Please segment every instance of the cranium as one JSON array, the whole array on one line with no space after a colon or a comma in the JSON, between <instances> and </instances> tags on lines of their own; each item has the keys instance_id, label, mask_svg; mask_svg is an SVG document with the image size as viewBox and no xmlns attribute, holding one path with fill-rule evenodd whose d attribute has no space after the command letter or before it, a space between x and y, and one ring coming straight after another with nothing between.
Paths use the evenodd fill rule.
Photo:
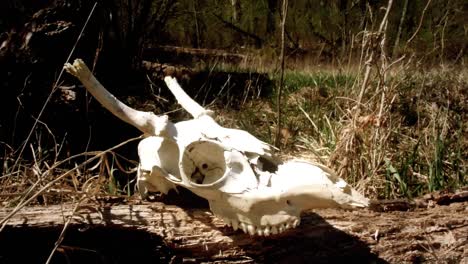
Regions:
<instances>
[{"instance_id":1,"label":"cranium","mask_svg":"<svg viewBox=\"0 0 468 264\"><path fill-rule=\"evenodd\" d=\"M287 229L295 227L300 224L300 213L307 209L332 207L349 209L368 206L368 200L352 188L325 166L305 161L293 160L283 162L274 156L271 147L245 131L225 128L216 123L213 117L213 112L206 110L189 97L173 77L166 77L165 82L180 104L192 115L193 119L174 124L168 120L167 116L157 116L152 113L138 111L125 105L109 93L95 78L83 62L78 59L72 64L66 64L64 69L77 77L98 101L116 116L138 128L148 136L139 143L138 152L140 160L137 185L142 196L146 196L148 192L160 192L164 193L181 186L208 200L211 211L235 229L239 228L248 234L265 236L280 233Z\"/></svg>"}]
</instances>

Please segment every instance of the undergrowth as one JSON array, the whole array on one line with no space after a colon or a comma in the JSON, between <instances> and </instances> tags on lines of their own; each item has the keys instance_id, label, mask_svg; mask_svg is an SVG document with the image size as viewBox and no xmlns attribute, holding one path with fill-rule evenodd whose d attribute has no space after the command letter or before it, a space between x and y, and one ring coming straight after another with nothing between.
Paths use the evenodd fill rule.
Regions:
<instances>
[{"instance_id":1,"label":"undergrowth","mask_svg":"<svg viewBox=\"0 0 468 264\"><path fill-rule=\"evenodd\" d=\"M415 197L437 190L458 188L467 184L466 176L468 155L467 118L468 73L465 69L454 67L442 67L425 70L406 65L393 70L389 78L387 90L375 91L379 81L375 77L369 84L368 93L364 94L359 115L355 112L360 79L358 71L347 71L285 72L285 93L283 103L284 126L281 131L281 155L315 160L331 167L342 177L372 198L384 198ZM60 159L57 153L61 151L60 143L50 147L40 145L47 140L40 138L51 133L44 127L37 128L36 137L28 147L32 160L17 160L14 150L5 145L3 150L0 200L5 207L20 206L29 203L46 204L68 201L77 201L85 197L91 198L97 195L133 196L136 161L128 160L111 149L106 151L91 152ZM272 94L270 97L247 101L235 109L215 106L218 121L224 126L240 128L250 132L264 141L273 143L276 126L275 99ZM276 77L273 72L270 76L274 83ZM380 95L385 91L385 99Z\"/></svg>"},{"instance_id":2,"label":"undergrowth","mask_svg":"<svg viewBox=\"0 0 468 264\"><path fill-rule=\"evenodd\" d=\"M467 117L468 72L464 69L453 67L434 68L428 71L405 65L405 69L395 69L389 79L384 98L371 89L379 84L374 79L370 84L370 93L365 95L360 113L356 117L353 113L356 108L356 96L359 86L355 85L358 76L356 72L345 74L337 72L286 72L285 77L285 97L283 101L283 108L284 127L282 131L282 153L287 156L298 156L316 160L330 166L349 182L359 186L369 197L380 198L416 197L429 192L445 189L454 189L466 185L467 162L468 158ZM275 130L275 101L273 97L245 104L240 111L224 113L220 119L221 123L246 130L272 144Z\"/></svg>"},{"instance_id":3,"label":"undergrowth","mask_svg":"<svg viewBox=\"0 0 468 264\"><path fill-rule=\"evenodd\" d=\"M360 59L345 66L305 67L303 71L287 70L284 76L284 94L281 102L282 120L280 149L283 156L311 159L327 165L370 198L384 198L413 197L441 189L456 188L466 185L467 162L468 158L467 119L468 71L461 65L444 65L423 67L424 63L411 57L390 58L386 56L385 45L375 45L385 43L385 31L363 31ZM111 148L105 151L83 153L75 156L59 155L60 143L53 140L53 147L42 145L39 137L22 146L20 153L3 143L0 201L3 206L19 208L29 203L47 204L51 201L79 200L97 195L122 195L127 197L132 195L137 162L120 156ZM232 102L215 103L203 102L218 113L217 118L221 125L243 129L269 143L273 143L277 126L276 100L273 93L268 97L261 97L250 79L246 84L247 92L234 85L231 90L242 95L242 100L227 96ZM272 83L277 83L279 74L274 64L269 64L255 56L241 65L233 65L227 62L206 63L197 67L206 69L209 73L207 79L214 71L228 71L233 74L267 73ZM175 108L170 119L176 122L187 115ZM45 123L32 130L37 134L51 134ZM23 150L30 151L32 159L22 159ZM215 83L221 87L227 87L231 79L229 74L226 83Z\"/></svg>"}]
</instances>

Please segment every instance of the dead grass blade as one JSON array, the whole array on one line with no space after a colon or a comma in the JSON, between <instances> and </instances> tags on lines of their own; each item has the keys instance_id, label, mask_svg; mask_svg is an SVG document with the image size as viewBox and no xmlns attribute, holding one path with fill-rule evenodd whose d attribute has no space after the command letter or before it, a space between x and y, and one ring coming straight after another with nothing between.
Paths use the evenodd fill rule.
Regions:
<instances>
[{"instance_id":1,"label":"dead grass blade","mask_svg":"<svg viewBox=\"0 0 468 264\"><path fill-rule=\"evenodd\" d=\"M107 153L116 149L128 143L142 138L142 136L130 139L123 142L102 152L98 152L93 156L74 168L69 170L55 178L55 179L49 182L43 187L26 199L27 196L32 193L32 192L37 186L40 181L38 181L34 184L23 198L21 202L3 219L0 222L1 227L0 232L3 230L6 224L11 217L41 194L51 187L56 183L68 176L73 172L83 167L93 161L100 158ZM72 157L66 159L51 166L51 169L55 168L67 161L72 159L83 155L84 154L79 154ZM44 173L48 173L50 170L49 170Z\"/></svg>"}]
</instances>

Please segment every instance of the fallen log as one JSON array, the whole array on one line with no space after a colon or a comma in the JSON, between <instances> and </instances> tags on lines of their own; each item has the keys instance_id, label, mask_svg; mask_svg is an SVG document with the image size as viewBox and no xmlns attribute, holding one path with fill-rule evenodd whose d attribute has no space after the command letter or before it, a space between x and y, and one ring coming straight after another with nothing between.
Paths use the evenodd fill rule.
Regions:
<instances>
[{"instance_id":1,"label":"fallen log","mask_svg":"<svg viewBox=\"0 0 468 264\"><path fill-rule=\"evenodd\" d=\"M64 238L54 256L55 262L74 263L94 262L99 263L134 263L152 258L159 263L338 263L353 261L361 263L466 263L468 255L468 202L453 203L447 206L436 206L432 208L418 208L406 211L377 212L369 210L345 211L332 209L309 212L303 215L300 227L284 234L268 237L251 237L224 225L223 221L213 216L207 208L195 209L186 209L157 202L126 202L125 204L87 203L77 207L73 204L27 207L12 217L0 235L0 263L44 263L58 238L67 220L71 217ZM0 210L0 219L4 218L12 209L4 208Z\"/></svg>"}]
</instances>

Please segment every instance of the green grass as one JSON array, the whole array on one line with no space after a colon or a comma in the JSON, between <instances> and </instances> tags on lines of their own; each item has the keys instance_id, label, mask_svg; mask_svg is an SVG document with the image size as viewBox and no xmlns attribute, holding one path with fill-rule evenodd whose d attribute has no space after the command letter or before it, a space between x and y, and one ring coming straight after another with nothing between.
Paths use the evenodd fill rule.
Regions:
<instances>
[{"instance_id":1,"label":"green grass","mask_svg":"<svg viewBox=\"0 0 468 264\"><path fill-rule=\"evenodd\" d=\"M286 71L284 77L284 84L288 92L292 92L296 91L301 88L306 87L325 87L328 89L341 89L346 88L352 86L356 76L339 73L327 72L320 71L312 73L308 73L293 71ZM275 75L272 79L277 80L278 77Z\"/></svg>"},{"instance_id":2,"label":"green grass","mask_svg":"<svg viewBox=\"0 0 468 264\"><path fill-rule=\"evenodd\" d=\"M356 74L345 74L334 71L302 72L285 71L285 88L282 100L283 125L293 132L293 137L282 145L283 152L289 155L310 157L330 166L351 183L359 185L367 195L377 198L415 197L434 191L446 189L455 189L466 185L468 150L467 140L462 136L467 122L463 89L467 89L468 80L463 70L457 69L449 72L439 69L424 71L413 69L410 71L400 71L389 78L388 90L384 102L380 127L375 121L381 107L381 94L372 94L379 80L372 79L368 89L369 93L364 96L366 104L359 116L351 116L359 85L353 86L357 78ZM255 108L256 103L247 106L233 114L231 125L236 126L251 132L263 140L272 143L276 126L276 96L274 92L270 97L263 100L261 108ZM271 75L272 81L277 84L278 79L277 75Z\"/></svg>"}]
</instances>

